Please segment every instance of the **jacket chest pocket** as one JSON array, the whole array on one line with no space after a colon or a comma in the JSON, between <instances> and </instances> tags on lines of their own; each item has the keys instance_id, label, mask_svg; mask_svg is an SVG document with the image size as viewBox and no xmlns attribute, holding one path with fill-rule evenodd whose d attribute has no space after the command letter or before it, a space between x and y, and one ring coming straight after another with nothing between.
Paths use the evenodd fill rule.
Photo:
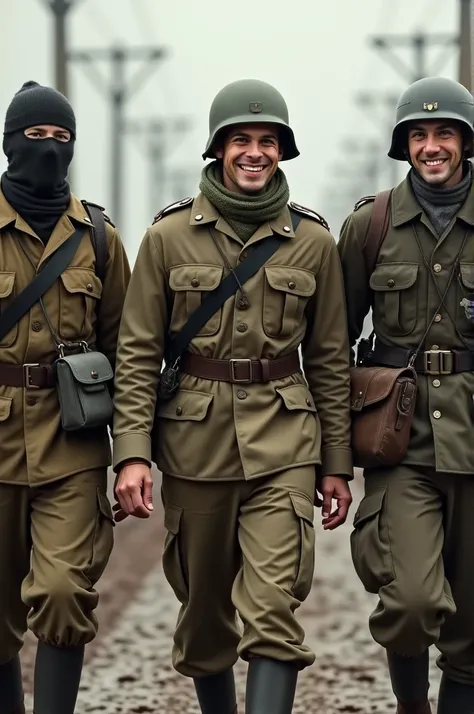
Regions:
<instances>
[{"instance_id":1,"label":"jacket chest pocket","mask_svg":"<svg viewBox=\"0 0 474 714\"><path fill-rule=\"evenodd\" d=\"M386 263L376 266L370 278L370 286L374 293L373 303L374 321L375 326L385 326L392 335L408 335L413 331L416 325L418 313L418 297L417 290L418 264L408 263L400 263L392 264Z\"/></svg>"},{"instance_id":2,"label":"jacket chest pocket","mask_svg":"<svg viewBox=\"0 0 474 714\"><path fill-rule=\"evenodd\" d=\"M0 317L4 314L6 310L16 297L15 282L16 274L13 272L0 272ZM18 323L0 340L0 347L7 347L12 346L16 339L18 334Z\"/></svg>"},{"instance_id":3,"label":"jacket chest pocket","mask_svg":"<svg viewBox=\"0 0 474 714\"><path fill-rule=\"evenodd\" d=\"M200 305L204 297L218 287L222 279L223 271L222 266L199 265L179 265L170 269L170 288L175 292L171 320L171 327L174 332L180 331L184 326L190 316ZM222 307L206 322L196 336L208 336L215 335L220 329L222 317Z\"/></svg>"},{"instance_id":4,"label":"jacket chest pocket","mask_svg":"<svg viewBox=\"0 0 474 714\"><path fill-rule=\"evenodd\" d=\"M266 334L271 337L287 338L293 335L303 318L304 310L309 298L313 295L316 289L316 280L312 273L303 269L282 266L265 267L265 279L263 309L263 327Z\"/></svg>"},{"instance_id":5,"label":"jacket chest pocket","mask_svg":"<svg viewBox=\"0 0 474 714\"><path fill-rule=\"evenodd\" d=\"M458 278L458 283L456 304L456 326L461 334L470 337L474 337L474 263L461 263Z\"/></svg>"},{"instance_id":6,"label":"jacket chest pocket","mask_svg":"<svg viewBox=\"0 0 474 714\"><path fill-rule=\"evenodd\" d=\"M61 338L68 340L76 340L80 338L91 339L95 327L97 306L102 294L102 283L93 270L86 268L69 268L61 275L60 288L60 306L58 332Z\"/></svg>"}]
</instances>

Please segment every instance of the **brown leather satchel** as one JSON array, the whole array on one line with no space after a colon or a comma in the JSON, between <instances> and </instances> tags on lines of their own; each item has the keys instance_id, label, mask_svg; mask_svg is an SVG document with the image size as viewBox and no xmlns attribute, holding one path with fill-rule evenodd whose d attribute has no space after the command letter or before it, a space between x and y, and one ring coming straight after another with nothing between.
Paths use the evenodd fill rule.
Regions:
<instances>
[{"instance_id":1,"label":"brown leather satchel","mask_svg":"<svg viewBox=\"0 0 474 714\"><path fill-rule=\"evenodd\" d=\"M354 465L361 468L368 468L394 465L400 462L406 454L409 441L416 398L416 384L417 376L415 370L411 367L397 369L384 367L353 367L351 371L351 396L352 442Z\"/></svg>"},{"instance_id":2,"label":"brown leather satchel","mask_svg":"<svg viewBox=\"0 0 474 714\"><path fill-rule=\"evenodd\" d=\"M359 366L351 368L351 394L352 448L355 467L367 468L396 465L404 458L408 446L416 398L417 373L412 367L397 368L370 366ZM364 248L364 255L368 274L371 274L375 266L379 250L385 236L388 226L391 191L383 191L376 196Z\"/></svg>"}]
</instances>

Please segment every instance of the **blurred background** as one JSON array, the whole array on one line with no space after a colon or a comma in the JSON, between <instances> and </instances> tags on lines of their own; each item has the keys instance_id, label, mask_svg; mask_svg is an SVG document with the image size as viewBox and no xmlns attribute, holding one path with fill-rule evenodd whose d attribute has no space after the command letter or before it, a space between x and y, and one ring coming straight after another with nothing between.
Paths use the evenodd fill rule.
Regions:
<instances>
[{"instance_id":1,"label":"blurred background","mask_svg":"<svg viewBox=\"0 0 474 714\"><path fill-rule=\"evenodd\" d=\"M224 84L247 76L273 83L286 97L301 156L283 167L289 178L293 200L311 207L326 217L336 237L343 220L359 197L396 183L406 173L406 167L385 157L398 96L408 83L422 76L439 74L458 79L470 83L470 0L335 0L328 2L305 0L242 0L234 4L213 0L160 1L151 0L0 0L2 23L2 72L0 86L0 112L3 116L14 93L29 79L58 87L74 105L78 123L76 152L71 171L72 190L80 197L102 204L119 228L133 264L144 231L156 212L168 203L196 193L203 162L201 156L207 136L209 107L216 93ZM0 155L0 171L5 169L5 156Z\"/></svg>"}]
</instances>

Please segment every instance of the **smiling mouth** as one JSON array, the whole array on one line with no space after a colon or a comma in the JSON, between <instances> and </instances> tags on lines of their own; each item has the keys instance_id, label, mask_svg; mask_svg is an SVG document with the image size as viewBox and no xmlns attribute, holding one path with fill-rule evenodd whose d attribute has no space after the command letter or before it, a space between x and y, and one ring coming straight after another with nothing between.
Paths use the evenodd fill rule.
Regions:
<instances>
[{"instance_id":1,"label":"smiling mouth","mask_svg":"<svg viewBox=\"0 0 474 714\"><path fill-rule=\"evenodd\" d=\"M448 159L444 158L440 159L428 160L423 160L422 163L429 167L435 167L440 166L445 163Z\"/></svg>"},{"instance_id":2,"label":"smiling mouth","mask_svg":"<svg viewBox=\"0 0 474 714\"><path fill-rule=\"evenodd\" d=\"M246 172L253 173L261 173L261 172L268 167L259 165L259 166L248 165L238 164L239 168L242 170Z\"/></svg>"}]
</instances>

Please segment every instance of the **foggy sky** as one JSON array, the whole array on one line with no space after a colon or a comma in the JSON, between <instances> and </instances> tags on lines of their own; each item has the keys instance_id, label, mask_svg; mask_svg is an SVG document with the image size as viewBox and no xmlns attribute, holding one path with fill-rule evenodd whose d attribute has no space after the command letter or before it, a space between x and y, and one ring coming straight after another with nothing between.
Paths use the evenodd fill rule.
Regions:
<instances>
[{"instance_id":1,"label":"foggy sky","mask_svg":"<svg viewBox=\"0 0 474 714\"><path fill-rule=\"evenodd\" d=\"M255 0L232 2L217 0L77 0L69 21L71 49L111 46L116 40L131 46L152 44L167 47L168 55L149 76L143 88L127 106L128 119L176 115L191 118L194 128L169 149L172 166L192 171L197 185L202 164L201 154L207 138L209 106L216 92L227 83L248 76L273 83L286 98L301 157L282 164L290 182L292 199L310 206L330 219L333 210L327 197L328 185L336 186L335 175L357 171L357 159L367 139L378 141L386 138L353 102L356 92L375 90L401 92L411 79L400 75L368 46L370 34L424 31L456 33L458 18L458 0ZM2 20L2 69L0 87L0 107L1 121L12 97L24 81L31 79L48 84L53 84L52 18L44 0L0 0L0 16ZM109 105L79 65L72 65L70 73L71 99L77 116L78 130L73 178L75 194L110 207L109 178ZM151 222L147 180L147 164L136 138L128 136L126 154L127 164L125 214L120 230L132 262L146 226ZM428 72L457 78L457 57L454 48L440 68L435 62L441 50L432 49ZM110 81L110 64L102 63L98 66L104 79ZM398 50L398 56L410 64L413 58L404 50ZM5 169L5 159L1 154L0 171Z\"/></svg>"}]
</instances>

